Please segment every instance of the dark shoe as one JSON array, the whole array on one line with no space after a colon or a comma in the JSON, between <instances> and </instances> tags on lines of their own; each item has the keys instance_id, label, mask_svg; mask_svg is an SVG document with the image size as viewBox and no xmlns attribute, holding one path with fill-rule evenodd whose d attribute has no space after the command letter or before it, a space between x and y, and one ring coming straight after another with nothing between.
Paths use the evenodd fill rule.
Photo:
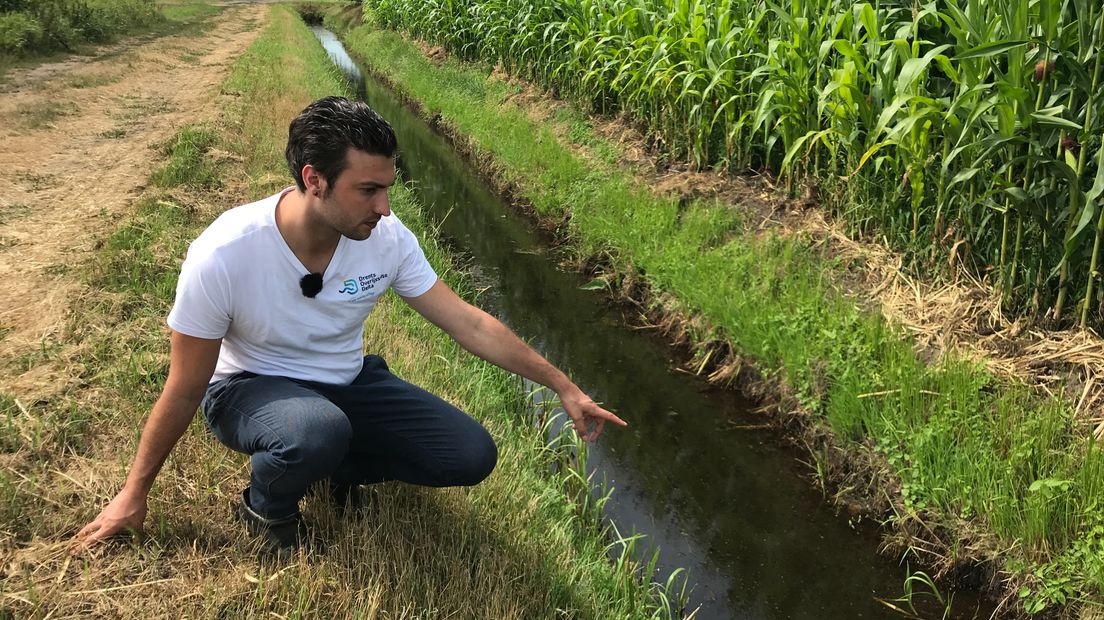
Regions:
<instances>
[{"instance_id":1,"label":"dark shoe","mask_svg":"<svg viewBox=\"0 0 1104 620\"><path fill-rule=\"evenodd\" d=\"M331 504L343 515L355 512L362 507L363 498L358 485L333 482L329 483L328 498Z\"/></svg>"},{"instance_id":2,"label":"dark shoe","mask_svg":"<svg viewBox=\"0 0 1104 620\"><path fill-rule=\"evenodd\" d=\"M344 516L353 514L365 506L365 499L359 485L339 482L332 479L323 479L312 484L311 493L316 497L333 507L337 515Z\"/></svg>"},{"instance_id":3,"label":"dark shoe","mask_svg":"<svg viewBox=\"0 0 1104 620\"><path fill-rule=\"evenodd\" d=\"M308 539L305 525L299 513L282 519L268 519L256 513L248 503L248 486L243 492L238 505L238 515L251 535L261 540L261 550L263 555L282 561L290 560Z\"/></svg>"}]
</instances>

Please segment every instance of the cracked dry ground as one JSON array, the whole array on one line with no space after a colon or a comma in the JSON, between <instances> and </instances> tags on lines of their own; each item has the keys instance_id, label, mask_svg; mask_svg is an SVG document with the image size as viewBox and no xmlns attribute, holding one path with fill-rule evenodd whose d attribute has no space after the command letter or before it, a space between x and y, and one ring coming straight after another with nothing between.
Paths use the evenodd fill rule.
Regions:
<instances>
[{"instance_id":1,"label":"cracked dry ground","mask_svg":"<svg viewBox=\"0 0 1104 620\"><path fill-rule=\"evenodd\" d=\"M0 391L32 400L56 393L72 380L63 370L44 363L26 370L13 361L58 343L71 299L80 294L81 282L71 268L86 263L98 240L132 207L150 176L163 159L158 149L182 126L214 118L218 113L218 90L231 65L258 35L268 12L267 6L233 6L184 34L138 38L99 50L94 56L45 65L10 75L0 94L0 118L7 119L0 131L4 145L0 158L0 320Z\"/></svg>"}]
</instances>

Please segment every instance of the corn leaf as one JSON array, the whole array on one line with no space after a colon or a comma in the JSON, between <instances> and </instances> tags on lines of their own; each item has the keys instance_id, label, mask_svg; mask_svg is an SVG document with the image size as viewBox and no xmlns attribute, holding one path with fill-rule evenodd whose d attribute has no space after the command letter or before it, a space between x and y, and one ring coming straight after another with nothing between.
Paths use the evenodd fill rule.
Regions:
<instances>
[{"instance_id":1,"label":"corn leaf","mask_svg":"<svg viewBox=\"0 0 1104 620\"><path fill-rule=\"evenodd\" d=\"M954 57L954 60L959 61L975 58L979 58L990 57L1027 44L1028 40L1017 40L1015 41L1001 41L983 44Z\"/></svg>"},{"instance_id":2,"label":"corn leaf","mask_svg":"<svg viewBox=\"0 0 1104 620\"><path fill-rule=\"evenodd\" d=\"M949 44L943 44L928 51L924 56L917 58L911 58L907 60L897 78L898 92L911 88L930 63L934 57L940 54L945 50L951 47Z\"/></svg>"},{"instance_id":3,"label":"corn leaf","mask_svg":"<svg viewBox=\"0 0 1104 620\"><path fill-rule=\"evenodd\" d=\"M1104 148L1100 148L1097 152L1096 161L1097 169L1096 174L1092 188L1086 193L1085 197L1087 201L1092 202L1096 201L1104 191Z\"/></svg>"}]
</instances>

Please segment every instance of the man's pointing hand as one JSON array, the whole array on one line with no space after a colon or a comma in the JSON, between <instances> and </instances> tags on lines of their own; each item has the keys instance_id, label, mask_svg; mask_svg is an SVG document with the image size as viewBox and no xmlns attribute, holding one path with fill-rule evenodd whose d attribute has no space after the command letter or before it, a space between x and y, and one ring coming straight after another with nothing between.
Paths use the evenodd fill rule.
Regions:
<instances>
[{"instance_id":1,"label":"man's pointing hand","mask_svg":"<svg viewBox=\"0 0 1104 620\"><path fill-rule=\"evenodd\" d=\"M596 441L603 429L605 422L609 421L622 427L627 426L626 422L613 413L601 407L590 398L581 392L575 395L567 397L561 396L561 404L572 421L577 434L585 441L590 442Z\"/></svg>"}]
</instances>

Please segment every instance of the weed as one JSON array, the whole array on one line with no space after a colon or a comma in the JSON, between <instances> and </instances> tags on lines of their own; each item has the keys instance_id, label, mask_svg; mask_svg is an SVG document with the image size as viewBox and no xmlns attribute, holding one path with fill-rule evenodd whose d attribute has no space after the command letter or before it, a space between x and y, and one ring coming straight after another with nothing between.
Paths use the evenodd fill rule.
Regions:
<instances>
[{"instance_id":1,"label":"weed","mask_svg":"<svg viewBox=\"0 0 1104 620\"><path fill-rule=\"evenodd\" d=\"M73 266L65 263L56 263L45 266L42 271L47 275L56 277L65 275L69 273L73 270Z\"/></svg>"},{"instance_id":2,"label":"weed","mask_svg":"<svg viewBox=\"0 0 1104 620\"><path fill-rule=\"evenodd\" d=\"M31 205L24 203L13 203L0 206L0 225L22 217L28 214L32 211Z\"/></svg>"},{"instance_id":3,"label":"weed","mask_svg":"<svg viewBox=\"0 0 1104 620\"><path fill-rule=\"evenodd\" d=\"M216 164L208 156L209 151L216 145L218 138L212 130L196 127L189 127L175 135L164 148L163 152L170 157L167 164L153 174L152 181L161 187L184 186L196 189L216 189L221 184L216 171Z\"/></svg>"},{"instance_id":4,"label":"weed","mask_svg":"<svg viewBox=\"0 0 1104 620\"><path fill-rule=\"evenodd\" d=\"M79 89L93 88L110 84L116 82L122 78L122 73L106 72L99 72L93 73L86 72L78 74L74 74L67 77L65 83L67 87Z\"/></svg>"},{"instance_id":5,"label":"weed","mask_svg":"<svg viewBox=\"0 0 1104 620\"><path fill-rule=\"evenodd\" d=\"M891 601L881 601L883 604L909 618L919 620L932 617L929 613L923 613L917 610L917 602L921 597L933 599L942 620L946 620L950 616L954 596L944 597L934 580L929 575L922 571L909 571L903 583L903 592L902 596ZM905 605L905 609L893 604L898 603Z\"/></svg>"},{"instance_id":6,"label":"weed","mask_svg":"<svg viewBox=\"0 0 1104 620\"><path fill-rule=\"evenodd\" d=\"M17 126L25 130L35 130L54 126L54 122L60 118L77 113L77 107L74 103L51 100L29 104L20 104L16 110Z\"/></svg>"},{"instance_id":7,"label":"weed","mask_svg":"<svg viewBox=\"0 0 1104 620\"><path fill-rule=\"evenodd\" d=\"M29 191L37 191L54 187L56 182L55 176L50 174L40 174L32 172L18 173L16 177L24 186Z\"/></svg>"},{"instance_id":8,"label":"weed","mask_svg":"<svg viewBox=\"0 0 1104 620\"><path fill-rule=\"evenodd\" d=\"M62 344L54 338L44 338L39 341L39 346L14 357L8 362L8 366L14 369L16 373L23 373L41 364L45 363L51 359L61 350Z\"/></svg>"},{"instance_id":9,"label":"weed","mask_svg":"<svg viewBox=\"0 0 1104 620\"><path fill-rule=\"evenodd\" d=\"M178 59L185 64L193 66L198 66L203 56L202 54L194 51L186 51L179 55Z\"/></svg>"},{"instance_id":10,"label":"weed","mask_svg":"<svg viewBox=\"0 0 1104 620\"><path fill-rule=\"evenodd\" d=\"M138 121L150 116L171 110L171 104L168 99L157 96L146 97L142 96L125 95L119 98L118 104L111 116L117 120L127 122Z\"/></svg>"}]
</instances>

